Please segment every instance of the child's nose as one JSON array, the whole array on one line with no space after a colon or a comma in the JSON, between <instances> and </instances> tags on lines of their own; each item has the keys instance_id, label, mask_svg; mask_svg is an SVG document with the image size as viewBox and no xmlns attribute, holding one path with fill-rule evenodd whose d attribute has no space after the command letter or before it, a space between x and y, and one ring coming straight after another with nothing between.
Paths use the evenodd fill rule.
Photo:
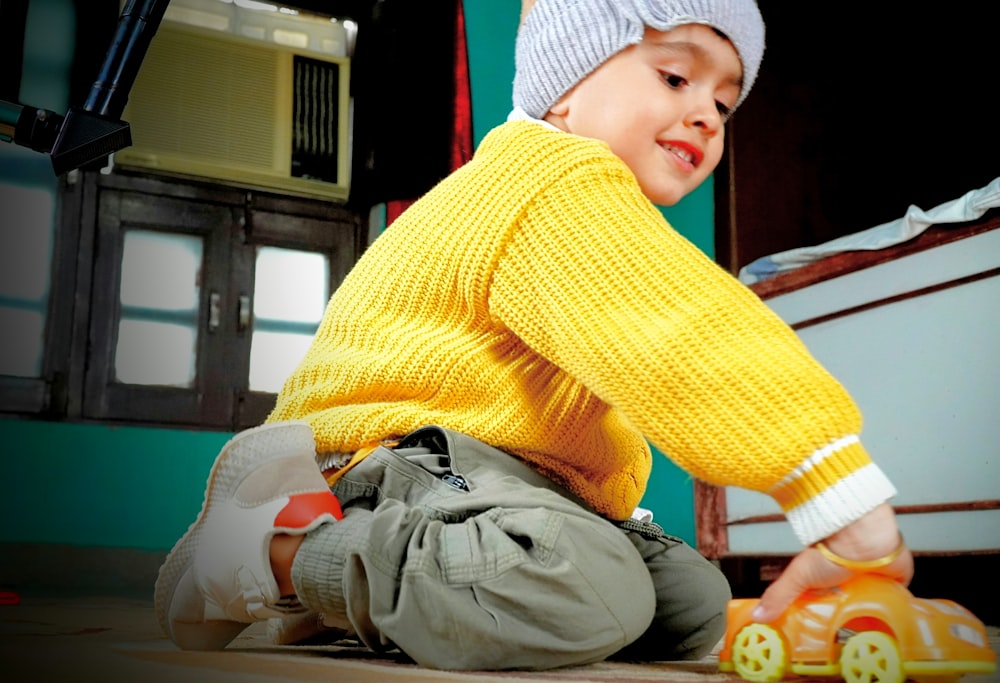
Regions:
<instances>
[{"instance_id":1,"label":"child's nose","mask_svg":"<svg viewBox=\"0 0 1000 683\"><path fill-rule=\"evenodd\" d=\"M722 115L717 108L717 104L713 98L699 98L692 105L688 113L686 123L690 126L700 129L706 135L715 136L725 123Z\"/></svg>"}]
</instances>

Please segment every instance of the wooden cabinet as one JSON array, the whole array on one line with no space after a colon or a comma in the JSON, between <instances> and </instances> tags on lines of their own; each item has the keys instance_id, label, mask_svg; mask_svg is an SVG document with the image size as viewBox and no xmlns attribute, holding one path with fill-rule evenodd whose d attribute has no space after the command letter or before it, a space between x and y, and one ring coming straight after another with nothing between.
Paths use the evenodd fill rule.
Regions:
<instances>
[{"instance_id":1,"label":"wooden cabinet","mask_svg":"<svg viewBox=\"0 0 1000 683\"><path fill-rule=\"evenodd\" d=\"M943 12L931 7L903 11L891 3L840 3L833 5L757 0L767 27L767 48L755 88L727 127L726 153L715 177L716 260L733 273L761 256L829 241L902 217L911 204L928 209L990 183L998 174L1000 128L983 106L983 84L989 81L1000 5L960 0ZM932 228L915 240L881 252L844 254L753 286L760 296L796 329L815 355L837 375L857 399L867 419L861 438L901 491L894 501L905 534L923 562L947 562L946 574L969 559L1000 565L1000 297L1000 217L995 210L973 225ZM776 504L766 497L694 483L698 550L723 562L733 583L770 578L799 547Z\"/></svg>"},{"instance_id":2,"label":"wooden cabinet","mask_svg":"<svg viewBox=\"0 0 1000 683\"><path fill-rule=\"evenodd\" d=\"M1000 554L1000 211L994 210L975 223L949 227L936 226L907 243L879 251L843 253L751 286L777 314L793 327L818 360L843 383L864 412L863 443L900 492L892 502L909 545L919 555ZM738 489L716 489L698 483L696 496L699 548L711 558L790 556L801 548L775 502L765 495Z\"/></svg>"}]
</instances>

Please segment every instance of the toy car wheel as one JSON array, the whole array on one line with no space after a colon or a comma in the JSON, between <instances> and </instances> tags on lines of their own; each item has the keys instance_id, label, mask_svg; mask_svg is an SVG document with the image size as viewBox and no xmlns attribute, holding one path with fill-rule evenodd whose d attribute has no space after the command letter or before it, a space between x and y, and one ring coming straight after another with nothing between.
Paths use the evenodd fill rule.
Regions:
<instances>
[{"instance_id":1,"label":"toy car wheel","mask_svg":"<svg viewBox=\"0 0 1000 683\"><path fill-rule=\"evenodd\" d=\"M762 624L754 623L746 626L737 633L732 646L734 668L737 675L746 680L763 683L770 683L781 680L784 676L788 665L787 649L781 634L772 627Z\"/></svg>"},{"instance_id":2,"label":"toy car wheel","mask_svg":"<svg viewBox=\"0 0 1000 683\"><path fill-rule=\"evenodd\" d=\"M895 640L887 634L876 631L867 631L855 634L848 639L842 649L840 659L841 675L846 683L904 683L906 677L903 670L899 649Z\"/></svg>"}]
</instances>

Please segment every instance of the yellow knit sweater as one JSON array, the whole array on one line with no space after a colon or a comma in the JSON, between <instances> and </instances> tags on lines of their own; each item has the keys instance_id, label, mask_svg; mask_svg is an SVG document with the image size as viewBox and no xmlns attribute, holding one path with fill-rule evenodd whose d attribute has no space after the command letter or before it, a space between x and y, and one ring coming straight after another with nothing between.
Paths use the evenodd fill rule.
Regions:
<instances>
[{"instance_id":1,"label":"yellow knit sweater","mask_svg":"<svg viewBox=\"0 0 1000 683\"><path fill-rule=\"evenodd\" d=\"M602 143L549 129L535 122L504 123L488 135L472 160L415 203L369 248L333 296L309 352L283 388L269 421L304 419L313 426L320 452L353 452L432 423L463 432L521 458L588 501L600 513L612 519L628 518L643 494L652 464L647 439L694 476L718 485L734 485L768 493L776 499L804 544L824 537L895 493L859 443L860 414L844 389L817 364L793 332L747 289L674 231L642 193L631 171Z\"/></svg>"}]
</instances>

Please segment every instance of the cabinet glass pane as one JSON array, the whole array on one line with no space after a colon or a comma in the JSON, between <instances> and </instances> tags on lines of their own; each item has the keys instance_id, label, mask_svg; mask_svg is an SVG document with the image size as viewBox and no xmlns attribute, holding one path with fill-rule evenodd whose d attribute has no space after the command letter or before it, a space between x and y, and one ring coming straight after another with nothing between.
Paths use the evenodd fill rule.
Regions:
<instances>
[{"instance_id":1,"label":"cabinet glass pane","mask_svg":"<svg viewBox=\"0 0 1000 683\"><path fill-rule=\"evenodd\" d=\"M328 297L328 268L327 259L324 254L271 247L260 247L256 259L254 301L254 318L282 321L311 323L318 324L322 317Z\"/></svg>"},{"instance_id":2,"label":"cabinet glass pane","mask_svg":"<svg viewBox=\"0 0 1000 683\"><path fill-rule=\"evenodd\" d=\"M253 335L250 360L250 388L255 391L278 392L287 378L304 356L312 340L312 334L302 334L255 331Z\"/></svg>"},{"instance_id":3,"label":"cabinet glass pane","mask_svg":"<svg viewBox=\"0 0 1000 683\"><path fill-rule=\"evenodd\" d=\"M0 183L0 336L0 374L24 377L39 377L41 373L45 325L50 287L52 248L54 225L54 193L47 189Z\"/></svg>"},{"instance_id":4,"label":"cabinet glass pane","mask_svg":"<svg viewBox=\"0 0 1000 683\"><path fill-rule=\"evenodd\" d=\"M115 360L115 379L120 383L193 387L196 376L199 301L203 245L200 237L130 229L124 234L120 294L121 310Z\"/></svg>"},{"instance_id":5,"label":"cabinet glass pane","mask_svg":"<svg viewBox=\"0 0 1000 683\"><path fill-rule=\"evenodd\" d=\"M195 345L198 332L190 325L124 319L120 321L115 363L116 380L121 383L134 384L191 387L195 379Z\"/></svg>"},{"instance_id":6,"label":"cabinet glass pane","mask_svg":"<svg viewBox=\"0 0 1000 683\"><path fill-rule=\"evenodd\" d=\"M202 258L202 243L199 237L135 230L130 230L124 236L120 298L123 307L135 307L167 311L192 311L196 309L199 295L199 275Z\"/></svg>"},{"instance_id":7,"label":"cabinet glass pane","mask_svg":"<svg viewBox=\"0 0 1000 683\"><path fill-rule=\"evenodd\" d=\"M257 252L255 274L253 334L251 342L249 388L255 391L278 392L284 381L303 357L320 322L329 296L328 258L319 253L271 247L260 247Z\"/></svg>"},{"instance_id":8,"label":"cabinet glass pane","mask_svg":"<svg viewBox=\"0 0 1000 683\"><path fill-rule=\"evenodd\" d=\"M39 377L41 372L42 354L44 336L44 317L41 313L10 307L0 306L0 336L2 340L0 348L0 375L27 377Z\"/></svg>"}]
</instances>

